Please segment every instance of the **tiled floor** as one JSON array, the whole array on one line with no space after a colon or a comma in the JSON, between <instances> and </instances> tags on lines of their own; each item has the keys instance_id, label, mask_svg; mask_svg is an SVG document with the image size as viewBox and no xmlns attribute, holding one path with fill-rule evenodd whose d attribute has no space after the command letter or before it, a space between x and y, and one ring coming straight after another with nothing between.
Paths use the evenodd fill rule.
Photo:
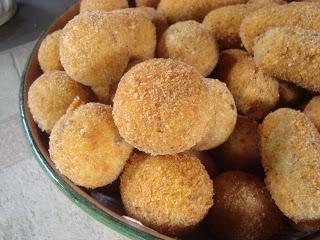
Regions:
<instances>
[{"instance_id":1,"label":"tiled floor","mask_svg":"<svg viewBox=\"0 0 320 240\"><path fill-rule=\"evenodd\" d=\"M20 77L23 71L24 65L35 43L34 41L0 53L0 167L0 240L66 240L98 240L102 239L111 240L116 240L123 239L110 231L103 225L97 222L88 216L75 206L60 192L55 187L44 174L32 156L25 142L22 131L18 113L18 90L20 82Z\"/></svg>"}]
</instances>

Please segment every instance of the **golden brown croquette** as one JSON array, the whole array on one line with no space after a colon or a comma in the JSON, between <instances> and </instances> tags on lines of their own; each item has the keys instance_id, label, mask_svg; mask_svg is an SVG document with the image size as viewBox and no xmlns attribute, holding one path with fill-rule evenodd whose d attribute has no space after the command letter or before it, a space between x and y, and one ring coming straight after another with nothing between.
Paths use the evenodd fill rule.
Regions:
<instances>
[{"instance_id":1,"label":"golden brown croquette","mask_svg":"<svg viewBox=\"0 0 320 240\"><path fill-rule=\"evenodd\" d=\"M28 94L28 105L34 120L38 125L41 130L50 133L54 125L66 112L69 106L73 101L76 97L80 97L84 102L87 102L93 100L93 95L92 91L88 88L74 81L63 71L48 71L35 80L30 87Z\"/></svg>"},{"instance_id":2,"label":"golden brown croquette","mask_svg":"<svg viewBox=\"0 0 320 240\"><path fill-rule=\"evenodd\" d=\"M61 62L68 75L77 81L85 85L91 86L107 85L119 80L127 66L130 56L130 52L124 42L119 40L123 37L121 29L114 29L119 25L123 28L123 22L121 18L116 18L107 12L101 11L87 11L70 20L63 30L60 45L60 54Z\"/></svg>"},{"instance_id":3,"label":"golden brown croquette","mask_svg":"<svg viewBox=\"0 0 320 240\"><path fill-rule=\"evenodd\" d=\"M80 7L80 13L81 13L85 11L90 11L97 10L110 11L118 9L128 8L129 7L128 2L127 0L81 0Z\"/></svg>"},{"instance_id":4,"label":"golden brown croquette","mask_svg":"<svg viewBox=\"0 0 320 240\"><path fill-rule=\"evenodd\" d=\"M207 85L209 89L209 95L210 99L207 104L207 106L210 110L210 118L209 122L207 126L206 134L202 137L201 141L197 143L194 149L199 151L208 150L216 147L220 145L227 140L233 131L236 124L237 116L237 111L233 97L226 85L226 84L214 79L206 79L204 80Z\"/></svg>"},{"instance_id":5,"label":"golden brown croquette","mask_svg":"<svg viewBox=\"0 0 320 240\"><path fill-rule=\"evenodd\" d=\"M216 40L206 28L201 24L195 21L185 21L183 22L179 22L171 26L164 32L158 45L158 56L162 58L170 58L184 62L194 67L205 77L209 75L213 70L218 62L219 56L219 51L218 46Z\"/></svg>"},{"instance_id":6,"label":"golden brown croquette","mask_svg":"<svg viewBox=\"0 0 320 240\"><path fill-rule=\"evenodd\" d=\"M319 189L320 183L320 163L319 159L320 151L320 135L315 126L305 114L295 110L286 108L282 108L268 115L263 122L260 129L262 162L266 175L265 182L276 204L286 216L296 223L307 221L320 219L320 193Z\"/></svg>"},{"instance_id":7,"label":"golden brown croquette","mask_svg":"<svg viewBox=\"0 0 320 240\"><path fill-rule=\"evenodd\" d=\"M267 74L273 77L291 82L299 86L312 91L320 92L320 33L301 29L299 28L273 28L259 37L258 40L254 46L254 60L258 67L259 67ZM320 13L319 15L319 21L320 19Z\"/></svg>"},{"instance_id":8,"label":"golden brown croquette","mask_svg":"<svg viewBox=\"0 0 320 240\"><path fill-rule=\"evenodd\" d=\"M219 62L216 68L216 77L220 80L226 83L235 100L236 105L239 112L253 119L261 119L274 109L278 102L279 98L279 87L276 79L269 77L259 70L254 63L253 58L251 58L247 52L237 49L229 49L231 50L226 50L221 53Z\"/></svg>"},{"instance_id":9,"label":"golden brown croquette","mask_svg":"<svg viewBox=\"0 0 320 240\"><path fill-rule=\"evenodd\" d=\"M59 51L60 41L62 31L58 30L46 36L42 42L39 48L38 54L38 58L40 66L43 72L50 71L59 70L63 70L63 68L60 61Z\"/></svg>"},{"instance_id":10,"label":"golden brown croquette","mask_svg":"<svg viewBox=\"0 0 320 240\"><path fill-rule=\"evenodd\" d=\"M304 112L309 118L319 131L320 131L320 96L316 96L311 99L304 109Z\"/></svg>"},{"instance_id":11,"label":"golden brown croquette","mask_svg":"<svg viewBox=\"0 0 320 240\"><path fill-rule=\"evenodd\" d=\"M76 184L88 188L95 188L107 185L117 179L121 172L133 149L130 145L125 142L120 136L112 118L112 107L98 103L89 103L72 108L55 126L50 137L49 148L50 156L58 170Z\"/></svg>"},{"instance_id":12,"label":"golden brown croquette","mask_svg":"<svg viewBox=\"0 0 320 240\"><path fill-rule=\"evenodd\" d=\"M213 203L213 186L208 174L199 159L189 154L183 153L183 154L160 156L150 156L141 153L134 155L126 166L121 178L120 188L121 196L125 209L130 216L138 220L147 226L169 235L174 236L186 234L194 229L206 215Z\"/></svg>"},{"instance_id":13,"label":"golden brown croquette","mask_svg":"<svg viewBox=\"0 0 320 240\"><path fill-rule=\"evenodd\" d=\"M253 47L257 37L268 30L275 27L300 27L305 29L312 30L319 32L320 30L320 5L316 3L298 2L293 2L293 3L281 5L271 5L258 10L247 16L243 21L240 28L240 36L243 44L246 49L249 53L253 53Z\"/></svg>"},{"instance_id":14,"label":"golden brown croquette","mask_svg":"<svg viewBox=\"0 0 320 240\"><path fill-rule=\"evenodd\" d=\"M152 59L139 64L135 66L124 75L118 86L114 100L114 104L113 115L117 126L122 137L129 143L140 150L155 155L174 154L188 150L201 140L205 132L210 116L209 111L206 105L209 98L207 85L204 83L203 78L194 68L184 63L170 59Z\"/></svg>"}]
</instances>

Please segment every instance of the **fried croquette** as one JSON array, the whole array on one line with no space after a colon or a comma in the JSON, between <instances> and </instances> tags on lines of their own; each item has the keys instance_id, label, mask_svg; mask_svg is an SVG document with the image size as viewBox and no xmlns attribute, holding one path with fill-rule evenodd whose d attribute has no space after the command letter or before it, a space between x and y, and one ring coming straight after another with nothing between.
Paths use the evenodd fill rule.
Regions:
<instances>
[{"instance_id":1,"label":"fried croquette","mask_svg":"<svg viewBox=\"0 0 320 240\"><path fill-rule=\"evenodd\" d=\"M179 22L171 26L164 32L158 45L158 56L164 58L170 58L178 60L186 63L194 67L205 77L209 75L213 70L218 62L219 56L219 51L218 46L216 40L206 28L201 24L195 21L187 21L183 22Z\"/></svg>"},{"instance_id":2,"label":"fried croquette","mask_svg":"<svg viewBox=\"0 0 320 240\"><path fill-rule=\"evenodd\" d=\"M206 133L203 137L199 143L197 143L194 149L200 151L211 149L220 145L227 140L233 131L236 124L237 116L237 111L233 97L226 85L218 80L210 79L205 79L205 83L206 83L209 89L209 95L210 99L207 103L208 108L210 108L210 119L207 128Z\"/></svg>"},{"instance_id":3,"label":"fried croquette","mask_svg":"<svg viewBox=\"0 0 320 240\"><path fill-rule=\"evenodd\" d=\"M54 127L50 137L49 148L50 156L58 170L76 184L88 188L95 188L107 185L117 179L121 172L133 149L130 145L125 142L120 136L114 123L112 117L112 107L98 103L89 103L70 110Z\"/></svg>"},{"instance_id":4,"label":"fried croquette","mask_svg":"<svg viewBox=\"0 0 320 240\"><path fill-rule=\"evenodd\" d=\"M282 229L282 215L274 203L262 180L248 173L237 171L228 171L217 176L214 180L215 202L208 215L209 221L209 228L217 239L230 240L269 240Z\"/></svg>"},{"instance_id":5,"label":"fried croquette","mask_svg":"<svg viewBox=\"0 0 320 240\"><path fill-rule=\"evenodd\" d=\"M106 104L110 102L110 85L105 85L107 86L99 86L93 87L91 88L95 95L99 101L100 102Z\"/></svg>"},{"instance_id":6,"label":"fried croquette","mask_svg":"<svg viewBox=\"0 0 320 240\"><path fill-rule=\"evenodd\" d=\"M113 30L115 33L119 33L120 37L119 41L126 44L129 48L130 52L130 61L141 60L146 60L154 57L157 41L157 34L155 25L153 23L160 21L161 16L156 17L156 13L150 13L152 12L142 8L129 8L112 11L110 14L113 20L119 22L113 25Z\"/></svg>"},{"instance_id":7,"label":"fried croquette","mask_svg":"<svg viewBox=\"0 0 320 240\"><path fill-rule=\"evenodd\" d=\"M260 137L258 131L259 126L257 122L245 116L239 115L237 121L236 127L226 142L220 146L215 150L215 155L213 155L217 157L217 162L219 166L223 169L228 170L242 170L253 171L258 169L261 167L260 162L260 158L259 145Z\"/></svg>"},{"instance_id":8,"label":"fried croquette","mask_svg":"<svg viewBox=\"0 0 320 240\"><path fill-rule=\"evenodd\" d=\"M278 80L279 84L279 95L280 93L279 105L282 107L295 107L300 104L304 100L306 93L304 89L293 84L289 82Z\"/></svg>"},{"instance_id":9,"label":"fried croquette","mask_svg":"<svg viewBox=\"0 0 320 240\"><path fill-rule=\"evenodd\" d=\"M42 42L41 43L38 53L38 58L40 66L43 72L50 71L59 70L63 70L63 68L60 61L59 50L60 40L62 31L58 30L46 36Z\"/></svg>"},{"instance_id":10,"label":"fried croquette","mask_svg":"<svg viewBox=\"0 0 320 240\"><path fill-rule=\"evenodd\" d=\"M116 24L114 23L121 21L108 12L100 11L85 11L85 12L77 16L67 23L63 30L60 45L60 54L61 62L68 75L77 81L85 85L91 86L107 85L119 80L127 66L130 57L130 53L127 46L120 39L122 35L120 29L115 29Z\"/></svg>"},{"instance_id":11,"label":"fried croquette","mask_svg":"<svg viewBox=\"0 0 320 240\"><path fill-rule=\"evenodd\" d=\"M144 6L147 7L157 8L158 5L161 0L135 0L137 8L138 7Z\"/></svg>"},{"instance_id":12,"label":"fried croquette","mask_svg":"<svg viewBox=\"0 0 320 240\"><path fill-rule=\"evenodd\" d=\"M235 5L225 6L211 11L204 19L203 23L206 27L212 34L217 40L220 49L241 48L242 43L239 35L239 31L242 20L249 14L262 7L265 5L257 4L237 4Z\"/></svg>"},{"instance_id":13,"label":"fried croquette","mask_svg":"<svg viewBox=\"0 0 320 240\"><path fill-rule=\"evenodd\" d=\"M267 74L273 77L291 82L297 85L312 91L320 92L320 31L319 33L298 28L274 28L262 34L254 46L254 59L256 64ZM320 19L320 11L319 13L319 21Z\"/></svg>"},{"instance_id":14,"label":"fried croquette","mask_svg":"<svg viewBox=\"0 0 320 240\"><path fill-rule=\"evenodd\" d=\"M304 109L304 113L306 114L316 127L320 132L320 96L315 96L317 97L312 98L309 103L308 103Z\"/></svg>"},{"instance_id":15,"label":"fried croquette","mask_svg":"<svg viewBox=\"0 0 320 240\"><path fill-rule=\"evenodd\" d=\"M163 233L174 236L186 234L194 229L205 216L213 203L213 186L208 174L199 159L189 154L183 153L183 154L160 156L149 156L141 153L133 156L129 161L120 179L120 190L122 199L125 209L130 216L138 220L144 224Z\"/></svg>"},{"instance_id":16,"label":"fried croquette","mask_svg":"<svg viewBox=\"0 0 320 240\"><path fill-rule=\"evenodd\" d=\"M287 4L288 2L284 0L250 0L246 3L251 4L261 4L265 5L272 4Z\"/></svg>"},{"instance_id":17,"label":"fried croquette","mask_svg":"<svg viewBox=\"0 0 320 240\"><path fill-rule=\"evenodd\" d=\"M158 6L158 11L164 15L167 19L170 25L171 24L181 21L190 20L195 20L201 22L204 18L211 10L219 8L228 5L238 4L247 2L247 0L187 0L189 1L181 0L161 0Z\"/></svg>"},{"instance_id":18,"label":"fried croquette","mask_svg":"<svg viewBox=\"0 0 320 240\"><path fill-rule=\"evenodd\" d=\"M320 5L316 3L298 2L288 4L280 5L271 5L255 11L244 19L241 25L240 30L240 36L243 44L245 48L249 53L253 53L253 47L257 37L268 30L275 27L300 27L305 29L312 30L319 32L320 30Z\"/></svg>"},{"instance_id":19,"label":"fried croquette","mask_svg":"<svg viewBox=\"0 0 320 240\"><path fill-rule=\"evenodd\" d=\"M188 150L201 140L204 135L210 118L210 114L207 106L209 90L202 77L194 68L184 63L170 59L152 59L139 64L135 66L124 75L119 84L114 100L113 115L121 136L129 143L140 150L153 155L157 155L174 154Z\"/></svg>"},{"instance_id":20,"label":"fried croquette","mask_svg":"<svg viewBox=\"0 0 320 240\"><path fill-rule=\"evenodd\" d=\"M77 83L70 78L64 71L48 71L35 80L30 87L28 94L28 105L32 114L33 118L38 125L41 130L46 132L50 134L51 131L55 123L65 114L67 109L74 99L78 96L82 100L86 102L93 100L93 94L90 89L82 85Z\"/></svg>"},{"instance_id":21,"label":"fried croquette","mask_svg":"<svg viewBox=\"0 0 320 240\"><path fill-rule=\"evenodd\" d=\"M148 7L139 7L134 9L141 14L148 19L155 25L157 33L157 38L159 39L162 35L164 31L168 28L168 24L166 18L156 10L154 8Z\"/></svg>"},{"instance_id":22,"label":"fried croquette","mask_svg":"<svg viewBox=\"0 0 320 240\"><path fill-rule=\"evenodd\" d=\"M262 162L266 175L265 182L276 204L285 215L296 223L307 221L320 220L320 193L319 189L320 183L320 163L319 159L320 153L320 135L315 126L305 114L295 110L283 108L267 115L260 128Z\"/></svg>"},{"instance_id":23,"label":"fried croquette","mask_svg":"<svg viewBox=\"0 0 320 240\"><path fill-rule=\"evenodd\" d=\"M128 2L127 0L81 0L80 7L80 13L81 13L85 11L90 11L97 10L110 11L118 9L128 8L129 7Z\"/></svg>"},{"instance_id":24,"label":"fried croquette","mask_svg":"<svg viewBox=\"0 0 320 240\"><path fill-rule=\"evenodd\" d=\"M262 73L256 66L253 60L248 53L242 50L234 49L226 50L221 53L219 62L216 68L216 77L226 83L234 98L239 112L253 119L260 119L267 115L277 105L279 98L279 89L278 82L274 79Z\"/></svg>"},{"instance_id":25,"label":"fried croquette","mask_svg":"<svg viewBox=\"0 0 320 240\"><path fill-rule=\"evenodd\" d=\"M214 179L214 177L218 174L218 170L214 161L214 160L211 155L207 152L203 151L190 151L189 153L197 158L198 158L205 168L210 177L210 179Z\"/></svg>"}]
</instances>

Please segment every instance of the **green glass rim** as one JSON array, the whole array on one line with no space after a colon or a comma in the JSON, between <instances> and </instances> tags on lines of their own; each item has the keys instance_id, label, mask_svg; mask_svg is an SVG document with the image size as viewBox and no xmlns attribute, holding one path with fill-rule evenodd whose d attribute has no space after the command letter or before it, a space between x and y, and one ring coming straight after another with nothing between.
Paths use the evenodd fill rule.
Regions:
<instances>
[{"instance_id":1,"label":"green glass rim","mask_svg":"<svg viewBox=\"0 0 320 240\"><path fill-rule=\"evenodd\" d=\"M159 238L126 223L118 219L104 211L74 190L49 164L37 145L30 128L26 115L26 106L24 101L26 94L26 74L29 68L31 58L36 52L43 38L47 35L45 31L39 39L33 49L24 68L21 78L19 93L19 114L23 130L27 143L33 154L33 155L44 172L60 191L72 202L82 210L89 215L115 232L123 236L133 240L160 240L163 238Z\"/></svg>"}]
</instances>

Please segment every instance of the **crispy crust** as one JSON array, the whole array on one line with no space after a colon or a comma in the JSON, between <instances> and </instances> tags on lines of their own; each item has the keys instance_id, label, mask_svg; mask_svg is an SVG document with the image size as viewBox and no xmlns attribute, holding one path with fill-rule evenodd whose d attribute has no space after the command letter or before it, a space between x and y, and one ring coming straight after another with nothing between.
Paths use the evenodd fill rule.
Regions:
<instances>
[{"instance_id":1,"label":"crispy crust","mask_svg":"<svg viewBox=\"0 0 320 240\"><path fill-rule=\"evenodd\" d=\"M237 171L229 171L223 173L214 179L215 194L215 203L209 213L209 226L215 237L222 240L267 240L272 239L271 237L280 231L282 227L282 215L272 200L269 193L260 179L248 173Z\"/></svg>"},{"instance_id":2,"label":"crispy crust","mask_svg":"<svg viewBox=\"0 0 320 240\"><path fill-rule=\"evenodd\" d=\"M310 100L310 101L307 105L304 110L304 112L310 119L319 131L320 131L320 96L317 96Z\"/></svg>"},{"instance_id":3,"label":"crispy crust","mask_svg":"<svg viewBox=\"0 0 320 240\"><path fill-rule=\"evenodd\" d=\"M168 25L166 17L161 14L155 9L151 7L139 7L134 10L140 13L145 17L151 21L155 25L157 32L157 38L159 39L162 35L164 31L168 28Z\"/></svg>"},{"instance_id":4,"label":"crispy crust","mask_svg":"<svg viewBox=\"0 0 320 240\"><path fill-rule=\"evenodd\" d=\"M149 156L141 153L134 155L126 166L121 178L120 190L123 203L127 213L147 226L151 227L163 233L175 236L186 234L196 227L205 216L213 203L213 185L204 167L197 158L185 153L176 155L158 156Z\"/></svg>"},{"instance_id":5,"label":"crispy crust","mask_svg":"<svg viewBox=\"0 0 320 240\"><path fill-rule=\"evenodd\" d=\"M237 121L236 127L226 142L216 149L215 153L218 159L219 166L226 170L246 170L253 171L259 169L260 165L260 158L259 145L260 137L258 131L258 126L259 126L257 122L245 116L239 115Z\"/></svg>"},{"instance_id":6,"label":"crispy crust","mask_svg":"<svg viewBox=\"0 0 320 240\"><path fill-rule=\"evenodd\" d=\"M218 79L226 83L235 100L239 112L246 115L251 118L256 119L260 119L267 115L277 104L279 100L279 93L278 82L274 79L262 73L255 65L252 58L245 51L236 49L229 49L231 50L226 50L221 53L219 62L216 68L216 75Z\"/></svg>"},{"instance_id":7,"label":"crispy crust","mask_svg":"<svg viewBox=\"0 0 320 240\"><path fill-rule=\"evenodd\" d=\"M187 0L189 1L181 0L161 0L158 6L158 11L167 17L169 24L175 23L179 21L191 20L195 20L201 22L204 18L211 10L219 8L228 5L238 4L247 2L247 0Z\"/></svg>"},{"instance_id":8,"label":"crispy crust","mask_svg":"<svg viewBox=\"0 0 320 240\"><path fill-rule=\"evenodd\" d=\"M319 32L320 30L320 5L316 3L298 2L288 4L280 5L272 5L258 10L246 17L243 21L240 28L240 36L243 44L246 49L249 53L253 53L253 47L257 37L268 30L275 27L294 27L294 26Z\"/></svg>"},{"instance_id":9,"label":"crispy crust","mask_svg":"<svg viewBox=\"0 0 320 240\"><path fill-rule=\"evenodd\" d=\"M116 31L121 30L123 34L121 37L120 41L124 43L129 47L130 53L130 61L145 60L153 58L155 53L157 41L157 37L156 28L152 21L155 21L155 18L154 18L144 10L135 8L128 8L126 9L116 10L111 12L110 14L113 15L114 20L118 20L121 22L121 26L113 28Z\"/></svg>"},{"instance_id":10,"label":"crispy crust","mask_svg":"<svg viewBox=\"0 0 320 240\"><path fill-rule=\"evenodd\" d=\"M266 5L258 4L237 4L235 5L225 6L211 11L204 19L203 23L210 31L212 35L216 38L219 45L220 49L241 48L242 46L241 40L239 34L240 26L243 19L251 13L260 8L264 7Z\"/></svg>"},{"instance_id":11,"label":"crispy crust","mask_svg":"<svg viewBox=\"0 0 320 240\"><path fill-rule=\"evenodd\" d=\"M81 0L80 8L80 12L96 10L112 11L113 10L127 8L129 7L128 2L127 0Z\"/></svg>"},{"instance_id":12,"label":"crispy crust","mask_svg":"<svg viewBox=\"0 0 320 240\"><path fill-rule=\"evenodd\" d=\"M226 85L218 80L208 79L204 79L209 89L210 101L206 104L210 110L210 119L207 128L206 133L203 137L199 143L197 143L194 149L200 151L211 149L220 145L227 140L233 131L236 124L237 118L237 111L233 97Z\"/></svg>"},{"instance_id":13,"label":"crispy crust","mask_svg":"<svg viewBox=\"0 0 320 240\"><path fill-rule=\"evenodd\" d=\"M67 109L74 99L78 96L82 100L86 102L93 100L93 94L90 89L82 85L77 83L70 78L64 71L50 71L45 73L35 80L30 87L28 94L28 105L35 121L38 125L41 130L50 133L55 123L59 120L61 116L65 114Z\"/></svg>"},{"instance_id":14,"label":"crispy crust","mask_svg":"<svg viewBox=\"0 0 320 240\"><path fill-rule=\"evenodd\" d=\"M60 51L61 62L68 75L77 81L85 85L92 86L106 85L119 80L127 66L130 57L130 53L125 43L122 39L124 34L122 30L125 26L121 17L115 18L113 15L103 11L86 11L73 19L64 27L61 40ZM121 28L116 31L117 27Z\"/></svg>"},{"instance_id":15,"label":"crispy crust","mask_svg":"<svg viewBox=\"0 0 320 240\"><path fill-rule=\"evenodd\" d=\"M61 39L62 30L58 30L46 36L44 40L42 42L39 49L38 54L38 58L40 66L43 72L50 71L59 70L63 70L63 68L60 61L59 53L60 37Z\"/></svg>"},{"instance_id":16,"label":"crispy crust","mask_svg":"<svg viewBox=\"0 0 320 240\"><path fill-rule=\"evenodd\" d=\"M55 126L50 137L49 147L50 157L55 164L58 170L76 184L88 188L97 188L112 183L120 174L133 149L130 145L125 142L121 138L113 121L112 116L112 107L97 103L89 103L80 106L68 112Z\"/></svg>"},{"instance_id":17,"label":"crispy crust","mask_svg":"<svg viewBox=\"0 0 320 240\"><path fill-rule=\"evenodd\" d=\"M217 63L219 58L219 51L218 46L216 40L206 28L201 24L195 21L187 21L183 22L179 22L171 26L164 32L158 45L158 56L164 58L170 58L178 60L186 63L194 67L205 77L209 75L213 70Z\"/></svg>"},{"instance_id":18,"label":"crispy crust","mask_svg":"<svg viewBox=\"0 0 320 240\"><path fill-rule=\"evenodd\" d=\"M291 82L297 85L312 91L320 92L320 83L319 79L320 71L320 33L309 31L298 28L273 28L259 37L254 47L254 59L258 67L260 67L265 73L277 78ZM319 9L319 22L320 20L320 7Z\"/></svg>"},{"instance_id":19,"label":"crispy crust","mask_svg":"<svg viewBox=\"0 0 320 240\"><path fill-rule=\"evenodd\" d=\"M181 62L176 61L169 59L154 59L143 62L137 65L127 72L120 81L114 100L114 106L113 113L116 124L122 137L128 142L137 148L145 152L155 155L173 154L185 151L189 149L199 142L204 134L210 117L209 111L206 106L208 99L208 89L201 76L194 68Z\"/></svg>"},{"instance_id":20,"label":"crispy crust","mask_svg":"<svg viewBox=\"0 0 320 240\"><path fill-rule=\"evenodd\" d=\"M306 115L298 111L284 108L276 111L268 115L263 122L260 129L262 162L266 175L265 181L270 192L277 205L285 215L295 222L314 220L320 220L320 164L319 160L320 152L320 134Z\"/></svg>"}]
</instances>

